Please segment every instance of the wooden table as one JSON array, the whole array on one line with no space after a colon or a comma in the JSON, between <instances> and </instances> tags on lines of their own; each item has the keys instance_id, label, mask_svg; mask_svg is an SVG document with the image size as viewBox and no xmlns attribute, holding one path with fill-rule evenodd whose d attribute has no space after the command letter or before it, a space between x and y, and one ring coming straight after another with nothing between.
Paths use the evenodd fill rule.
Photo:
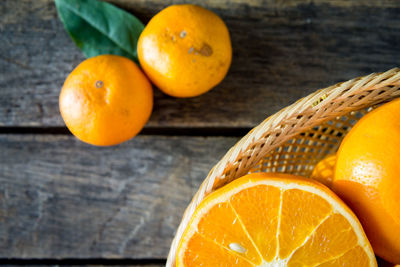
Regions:
<instances>
[{"instance_id":1,"label":"wooden table","mask_svg":"<svg viewBox=\"0 0 400 267\"><path fill-rule=\"evenodd\" d=\"M90 146L75 139L65 127L58 109L58 96L64 80L69 72L84 59L65 31L57 16L53 0L2 0L0 4L0 257L4 263L68 264L122 264L160 266L164 264L170 243L185 207L201 182L211 168L237 140L266 117L315 90L344 80L374 72L387 70L400 64L400 2L395 0L379 2L374 0L358 1L341 0L299 1L245 0L191 1L211 9L222 17L230 30L234 52L232 66L226 79L210 93L191 99L174 99L155 89L155 107L150 121L139 136L121 145L105 148ZM117 0L110 1L134 14L145 22L167 5L184 1L140 0Z\"/></svg>"}]
</instances>

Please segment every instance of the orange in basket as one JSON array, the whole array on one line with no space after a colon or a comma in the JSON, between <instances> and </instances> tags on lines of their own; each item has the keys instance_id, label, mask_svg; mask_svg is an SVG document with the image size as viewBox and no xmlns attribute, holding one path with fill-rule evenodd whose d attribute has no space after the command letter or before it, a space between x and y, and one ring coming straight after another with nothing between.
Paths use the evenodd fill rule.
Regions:
<instances>
[{"instance_id":1,"label":"orange in basket","mask_svg":"<svg viewBox=\"0 0 400 267\"><path fill-rule=\"evenodd\" d=\"M311 180L286 174L265 174L259 173L248 175L235 181L213 193L202 202L196 210L179 244L177 255L177 266L305 266L376 266L376 261L371 247L356 216L350 210L332 191L318 183Z\"/></svg>"},{"instance_id":2,"label":"orange in basket","mask_svg":"<svg viewBox=\"0 0 400 267\"><path fill-rule=\"evenodd\" d=\"M374 110L362 118L346 136L341 144L337 154L337 159L332 189L349 205L359 218L377 255L392 263L400 264L400 99L396 99Z\"/></svg>"},{"instance_id":3,"label":"orange in basket","mask_svg":"<svg viewBox=\"0 0 400 267\"><path fill-rule=\"evenodd\" d=\"M240 177L249 173L262 172L268 173L277 172L305 176L310 176L316 164L328 155L336 152L342 140L359 119L370 111L377 105L384 103L400 96L400 69L395 68L383 73L374 73L334 85L317 91L272 115L253 129L236 144L226 154L211 170L186 209L171 246L167 262L167 267L176 266L178 245L188 243L181 237L187 234L197 216L193 216L199 205L204 205L203 200L209 195L221 188L229 187ZM247 259L242 258L245 263ZM212 258L210 249L210 258Z\"/></svg>"},{"instance_id":4,"label":"orange in basket","mask_svg":"<svg viewBox=\"0 0 400 267\"><path fill-rule=\"evenodd\" d=\"M326 157L322 160L317 163L310 177L311 178L321 183L322 183L330 188L332 184L334 176L334 172L336 161L336 154L331 154Z\"/></svg>"}]
</instances>

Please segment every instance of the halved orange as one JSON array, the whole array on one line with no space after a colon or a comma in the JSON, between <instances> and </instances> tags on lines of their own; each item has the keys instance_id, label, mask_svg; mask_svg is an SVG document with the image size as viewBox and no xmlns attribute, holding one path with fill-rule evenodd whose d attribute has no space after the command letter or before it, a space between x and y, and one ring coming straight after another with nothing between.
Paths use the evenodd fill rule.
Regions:
<instances>
[{"instance_id":1,"label":"halved orange","mask_svg":"<svg viewBox=\"0 0 400 267\"><path fill-rule=\"evenodd\" d=\"M274 174L254 173L238 179L211 194L199 205L194 214L180 241L176 257L176 266L320 266L377 266L376 260L369 242L357 218L347 206L331 191L323 185L311 180L286 174Z\"/></svg>"}]
</instances>

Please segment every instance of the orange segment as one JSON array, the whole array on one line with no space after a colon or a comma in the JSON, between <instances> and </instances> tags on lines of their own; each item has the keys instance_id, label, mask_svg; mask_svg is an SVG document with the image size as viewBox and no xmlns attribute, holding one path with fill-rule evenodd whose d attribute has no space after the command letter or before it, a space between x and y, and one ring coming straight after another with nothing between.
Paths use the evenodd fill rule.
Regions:
<instances>
[{"instance_id":1,"label":"orange segment","mask_svg":"<svg viewBox=\"0 0 400 267\"><path fill-rule=\"evenodd\" d=\"M363 248L359 246L356 246L356 247L337 257L338 258L331 259L328 261L320 264L315 267L333 267L337 266L346 267L351 267L355 266L360 267L368 267L370 263L369 264L368 258ZM359 259L361 260L357 262L352 261L354 258Z\"/></svg>"},{"instance_id":2,"label":"orange segment","mask_svg":"<svg viewBox=\"0 0 400 267\"><path fill-rule=\"evenodd\" d=\"M227 249L231 249L233 253L237 253L255 263L261 263L262 261L261 257L257 250L248 236L233 210L228 202L220 203L211 208L203 217L198 224L198 232L207 238L214 241ZM240 249L232 250L231 247L235 248L235 245L230 245L234 243ZM242 248L246 249L243 253L238 252Z\"/></svg>"},{"instance_id":3,"label":"orange segment","mask_svg":"<svg viewBox=\"0 0 400 267\"><path fill-rule=\"evenodd\" d=\"M264 267L279 266L377 266L373 252L358 220L348 207L333 193L327 188L320 184L309 179L283 174L262 174L258 173L242 177L211 194L197 207L187 228L181 238L176 257L176 266L259 266Z\"/></svg>"},{"instance_id":4,"label":"orange segment","mask_svg":"<svg viewBox=\"0 0 400 267\"><path fill-rule=\"evenodd\" d=\"M259 249L261 254L265 260L271 260L275 257L277 248L277 241L276 237L279 219L279 210L281 199L281 190L276 187L263 185L259 185L240 192L232 196L230 200L233 207L255 244ZM255 213L259 216L254 216Z\"/></svg>"},{"instance_id":5,"label":"orange segment","mask_svg":"<svg viewBox=\"0 0 400 267\"><path fill-rule=\"evenodd\" d=\"M301 263L307 266L314 266L328 259L334 259L336 258L357 245L357 237L349 222L340 214L332 214L325 220L321 224L304 244L293 254L288 263L288 266L298 266L294 263Z\"/></svg>"},{"instance_id":6,"label":"orange segment","mask_svg":"<svg viewBox=\"0 0 400 267\"><path fill-rule=\"evenodd\" d=\"M332 206L325 200L317 195L297 189L293 189L289 190L286 190L283 194L280 230L279 235L279 243L280 245L279 258L286 258L297 248L298 248L315 229L332 211ZM295 205L291 204L293 203L298 203Z\"/></svg>"},{"instance_id":7,"label":"orange segment","mask_svg":"<svg viewBox=\"0 0 400 267\"><path fill-rule=\"evenodd\" d=\"M202 262L207 262L211 266L219 266L220 263L220 259L224 258L224 266L232 266L236 265L243 266L253 266L252 264L246 261L246 260L231 253L221 246L214 242L203 237L196 233L189 241L189 246L191 249L186 252L184 259L184 264L187 266L201 266Z\"/></svg>"}]
</instances>

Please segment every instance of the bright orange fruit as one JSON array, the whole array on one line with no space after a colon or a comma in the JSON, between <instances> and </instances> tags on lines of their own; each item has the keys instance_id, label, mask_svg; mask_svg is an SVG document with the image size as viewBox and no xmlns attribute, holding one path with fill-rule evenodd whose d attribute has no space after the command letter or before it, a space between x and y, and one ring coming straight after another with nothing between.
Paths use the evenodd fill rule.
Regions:
<instances>
[{"instance_id":1,"label":"bright orange fruit","mask_svg":"<svg viewBox=\"0 0 400 267\"><path fill-rule=\"evenodd\" d=\"M177 97L193 97L205 93L221 82L226 75L231 63L232 49L228 30L224 22L213 12L196 5L185 4L183 5L173 5L166 8L153 17L142 32L138 42L138 58L143 69L153 83L166 94Z\"/></svg>"},{"instance_id":2,"label":"bright orange fruit","mask_svg":"<svg viewBox=\"0 0 400 267\"><path fill-rule=\"evenodd\" d=\"M334 173L336 161L336 154L332 154L327 156L316 164L310 177L311 178L329 187L331 187L334 176Z\"/></svg>"},{"instance_id":3,"label":"bright orange fruit","mask_svg":"<svg viewBox=\"0 0 400 267\"><path fill-rule=\"evenodd\" d=\"M400 98L382 106L364 116L345 137L338 151L334 180L332 188L352 209L358 216L374 249L375 253L389 262L400 264Z\"/></svg>"},{"instance_id":4,"label":"bright orange fruit","mask_svg":"<svg viewBox=\"0 0 400 267\"><path fill-rule=\"evenodd\" d=\"M194 213L191 220L180 241L176 257L177 266L329 266L377 266L375 256L359 222L354 214L334 193L324 186L312 180L284 174L276 174L254 173L238 179L209 195L198 207Z\"/></svg>"},{"instance_id":5,"label":"bright orange fruit","mask_svg":"<svg viewBox=\"0 0 400 267\"><path fill-rule=\"evenodd\" d=\"M152 110L153 102L153 94L151 84L136 64L132 61L124 57L113 55L102 55L96 57L90 58L84 61L75 68L68 76L64 84L59 97L59 104L61 115L69 130L79 139L90 144L101 146L115 145L134 137L143 127L149 118Z\"/></svg>"}]
</instances>

